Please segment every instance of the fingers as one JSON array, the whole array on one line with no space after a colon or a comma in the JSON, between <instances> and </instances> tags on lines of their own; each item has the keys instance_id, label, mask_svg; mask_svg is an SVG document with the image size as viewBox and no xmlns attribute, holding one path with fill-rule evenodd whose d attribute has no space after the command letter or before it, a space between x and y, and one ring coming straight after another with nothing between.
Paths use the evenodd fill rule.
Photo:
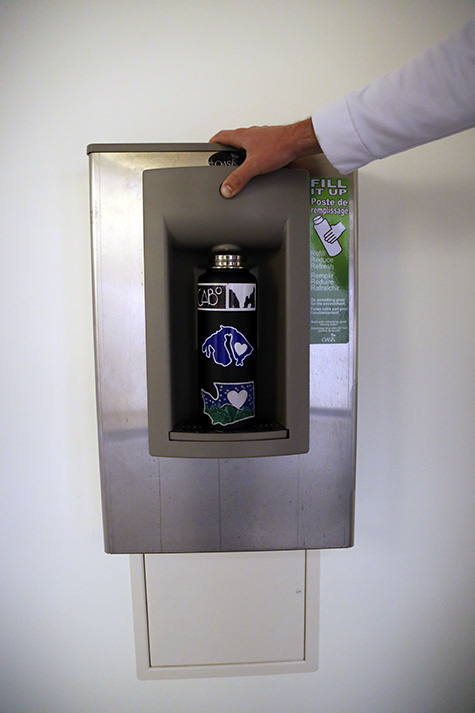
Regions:
<instances>
[{"instance_id":1,"label":"fingers","mask_svg":"<svg viewBox=\"0 0 475 713\"><path fill-rule=\"evenodd\" d=\"M220 190L224 198L231 198L241 191L248 182L256 175L256 171L252 167L251 162L246 159L243 164L230 173L223 183Z\"/></svg>"},{"instance_id":2,"label":"fingers","mask_svg":"<svg viewBox=\"0 0 475 713\"><path fill-rule=\"evenodd\" d=\"M226 144L240 148L242 148L242 144L240 142L238 136L239 130L222 130L217 133L209 139L209 143L221 143Z\"/></svg>"},{"instance_id":3,"label":"fingers","mask_svg":"<svg viewBox=\"0 0 475 713\"><path fill-rule=\"evenodd\" d=\"M250 160L246 159L243 164L230 173L223 183L220 189L222 195L226 198L230 198L238 194L257 173ZM209 139L211 143L215 142L225 144L239 148L245 148L241 139L243 131L239 129L233 130L221 130Z\"/></svg>"}]
</instances>

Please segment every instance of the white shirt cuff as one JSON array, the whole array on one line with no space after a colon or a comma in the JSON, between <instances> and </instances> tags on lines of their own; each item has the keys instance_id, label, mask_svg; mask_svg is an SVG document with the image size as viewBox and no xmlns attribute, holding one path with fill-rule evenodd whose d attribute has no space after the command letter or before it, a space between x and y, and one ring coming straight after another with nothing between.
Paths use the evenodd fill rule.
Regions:
<instances>
[{"instance_id":1,"label":"white shirt cuff","mask_svg":"<svg viewBox=\"0 0 475 713\"><path fill-rule=\"evenodd\" d=\"M360 138L353 123L346 98L344 98L313 114L312 121L316 136L324 153L332 165L342 174L347 174L373 161L376 157L371 154Z\"/></svg>"}]
</instances>

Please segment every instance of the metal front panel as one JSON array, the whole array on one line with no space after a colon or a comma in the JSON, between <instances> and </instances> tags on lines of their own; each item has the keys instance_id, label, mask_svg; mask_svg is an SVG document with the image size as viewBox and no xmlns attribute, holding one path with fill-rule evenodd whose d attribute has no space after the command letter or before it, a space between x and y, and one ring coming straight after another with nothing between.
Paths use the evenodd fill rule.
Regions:
<instances>
[{"instance_id":1,"label":"metal front panel","mask_svg":"<svg viewBox=\"0 0 475 713\"><path fill-rule=\"evenodd\" d=\"M142 174L145 169L188 166L206 166L217 145L90 147L91 207L98 414L105 541L106 551L116 553L227 551L346 547L352 545L355 454L356 382L356 193L355 176L350 177L350 210L349 343L310 345L310 451L305 455L235 459L151 458L148 448L143 245ZM329 177L338 175L324 157L314 157L298 164L315 176Z\"/></svg>"}]
</instances>

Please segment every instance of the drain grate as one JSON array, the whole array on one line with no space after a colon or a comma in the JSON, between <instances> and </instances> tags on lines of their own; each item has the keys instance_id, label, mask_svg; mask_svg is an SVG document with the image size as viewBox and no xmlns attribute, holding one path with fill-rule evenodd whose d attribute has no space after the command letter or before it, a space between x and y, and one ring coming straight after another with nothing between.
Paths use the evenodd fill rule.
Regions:
<instances>
[{"instance_id":1,"label":"drain grate","mask_svg":"<svg viewBox=\"0 0 475 713\"><path fill-rule=\"evenodd\" d=\"M199 434L231 433L258 433L274 431L281 431L285 428L278 421L270 419L257 420L251 427L236 429L216 428L210 429L199 423L194 421L188 421L177 424L173 430L175 432Z\"/></svg>"}]
</instances>

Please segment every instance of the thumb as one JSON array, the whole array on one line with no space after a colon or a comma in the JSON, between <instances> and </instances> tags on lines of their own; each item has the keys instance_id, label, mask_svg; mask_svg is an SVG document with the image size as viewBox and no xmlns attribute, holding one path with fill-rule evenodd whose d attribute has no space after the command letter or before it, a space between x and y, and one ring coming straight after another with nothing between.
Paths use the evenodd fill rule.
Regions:
<instances>
[{"instance_id":1,"label":"thumb","mask_svg":"<svg viewBox=\"0 0 475 713\"><path fill-rule=\"evenodd\" d=\"M231 198L238 194L256 174L247 159L244 162L231 173L227 177L221 186L220 191L224 198Z\"/></svg>"}]
</instances>

